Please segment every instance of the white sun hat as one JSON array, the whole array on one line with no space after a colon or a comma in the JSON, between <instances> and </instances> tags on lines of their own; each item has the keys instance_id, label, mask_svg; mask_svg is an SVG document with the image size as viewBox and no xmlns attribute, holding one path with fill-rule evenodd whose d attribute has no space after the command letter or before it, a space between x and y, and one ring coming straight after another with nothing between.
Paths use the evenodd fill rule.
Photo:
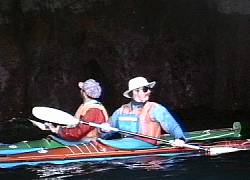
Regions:
<instances>
[{"instance_id":1,"label":"white sun hat","mask_svg":"<svg viewBox=\"0 0 250 180\"><path fill-rule=\"evenodd\" d=\"M151 88L153 88L154 87L156 83L155 81L151 82L148 82L146 78L142 77L136 77L134 78L130 80L129 79L128 86L128 90L127 90L123 93L123 97L124 95L126 98L130 98L132 97L128 94L132 91L138 88L142 87L147 86Z\"/></svg>"}]
</instances>

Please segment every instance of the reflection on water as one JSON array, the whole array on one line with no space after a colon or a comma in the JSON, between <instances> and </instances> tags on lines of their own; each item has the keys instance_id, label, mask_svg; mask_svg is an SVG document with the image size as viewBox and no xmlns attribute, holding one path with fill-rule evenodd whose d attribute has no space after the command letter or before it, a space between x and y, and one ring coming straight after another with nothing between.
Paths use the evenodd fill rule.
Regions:
<instances>
[{"instance_id":1,"label":"reflection on water","mask_svg":"<svg viewBox=\"0 0 250 180\"><path fill-rule=\"evenodd\" d=\"M40 178L46 178L50 177L50 178L54 177L61 178L67 178L77 176L84 176L99 173L103 173L101 172L112 170L113 168L114 167L109 167L108 164L99 163L93 164L95 163L73 163L75 164L63 165L51 165L45 166L35 169L33 169Z\"/></svg>"},{"instance_id":2,"label":"reflection on water","mask_svg":"<svg viewBox=\"0 0 250 180\"><path fill-rule=\"evenodd\" d=\"M83 162L85 163L77 163L66 165L58 165L60 166L50 165L41 167L35 170L38 175L42 178L49 177L53 177L55 176L63 178L72 176L81 175L90 175L106 173L111 172L117 170L127 169L136 171L137 170L153 171L154 170L170 170L175 168L178 164L179 163L183 161L183 159L159 157L147 157L145 158L139 158L131 160L132 159L128 160L116 161L118 160L113 161L93 162L89 163Z\"/></svg>"},{"instance_id":3,"label":"reflection on water","mask_svg":"<svg viewBox=\"0 0 250 180\"><path fill-rule=\"evenodd\" d=\"M12 169L0 169L0 179L74 179L124 179L128 180L133 179L183 179L204 179L208 180L235 179L249 179L250 173L250 151L242 151L236 153L226 154L218 156L209 157L201 156L195 156L189 157L185 156L165 157L147 157L124 160L119 160L96 162L82 162L63 165L48 165L33 167L24 167Z\"/></svg>"},{"instance_id":4,"label":"reflection on water","mask_svg":"<svg viewBox=\"0 0 250 180\"><path fill-rule=\"evenodd\" d=\"M217 156L210 157L198 156L186 157L188 156L168 157L151 157L137 158L125 160L119 160L96 162L83 162L64 165L47 165L35 167L26 167L7 170L0 170L0 179L74 179L127 179L125 180L134 179L188 179L204 179L208 180L235 179L249 179L250 171L250 151L243 151L245 152L240 152Z\"/></svg>"},{"instance_id":5,"label":"reflection on water","mask_svg":"<svg viewBox=\"0 0 250 180\"><path fill-rule=\"evenodd\" d=\"M172 171L176 169L181 169L180 165L186 160L182 158L176 158L170 157L172 158L162 157L146 157L144 158L138 158L126 160L119 161L115 160L115 161L91 162L77 163L65 165L50 165L39 167L33 168L31 169L34 173L38 175L39 178L59 178L63 179L73 177L84 177L99 178L108 176L113 177L120 177L125 176L128 180L127 171L131 176L131 172L138 173L142 173L140 177L147 177L141 172L168 171Z\"/></svg>"}]
</instances>

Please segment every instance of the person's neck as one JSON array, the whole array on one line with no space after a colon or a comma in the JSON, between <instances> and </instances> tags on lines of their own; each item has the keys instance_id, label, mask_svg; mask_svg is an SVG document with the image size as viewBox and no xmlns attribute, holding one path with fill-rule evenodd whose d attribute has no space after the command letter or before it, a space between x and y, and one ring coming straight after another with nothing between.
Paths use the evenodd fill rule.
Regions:
<instances>
[{"instance_id":1,"label":"person's neck","mask_svg":"<svg viewBox=\"0 0 250 180\"><path fill-rule=\"evenodd\" d=\"M96 101L95 100L88 97L85 97L83 103L84 104L88 103L92 101Z\"/></svg>"},{"instance_id":2,"label":"person's neck","mask_svg":"<svg viewBox=\"0 0 250 180\"><path fill-rule=\"evenodd\" d=\"M146 102L139 102L135 100L132 100L131 103L132 107L140 108L144 106Z\"/></svg>"}]
</instances>

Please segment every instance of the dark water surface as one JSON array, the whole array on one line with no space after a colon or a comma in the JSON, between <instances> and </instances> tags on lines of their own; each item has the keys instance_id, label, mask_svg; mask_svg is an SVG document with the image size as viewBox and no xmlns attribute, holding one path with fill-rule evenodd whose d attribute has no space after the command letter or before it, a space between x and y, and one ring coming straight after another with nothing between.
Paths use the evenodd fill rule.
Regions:
<instances>
[{"instance_id":1,"label":"dark water surface","mask_svg":"<svg viewBox=\"0 0 250 180\"><path fill-rule=\"evenodd\" d=\"M200 156L188 157L147 157L127 160L94 162L86 162L63 165L49 165L34 167L25 167L10 169L0 169L0 180L9 179L82 179L122 179L126 180L131 179L179 179L183 180L190 179L221 180L221 179L232 180L236 179L245 180L250 179L250 151L239 152L209 157Z\"/></svg>"}]
</instances>

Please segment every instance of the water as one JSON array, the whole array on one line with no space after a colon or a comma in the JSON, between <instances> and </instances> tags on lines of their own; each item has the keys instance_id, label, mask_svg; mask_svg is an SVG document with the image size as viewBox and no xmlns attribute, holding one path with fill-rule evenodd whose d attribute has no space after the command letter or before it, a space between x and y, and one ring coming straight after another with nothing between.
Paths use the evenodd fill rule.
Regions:
<instances>
[{"instance_id":1,"label":"water","mask_svg":"<svg viewBox=\"0 0 250 180\"><path fill-rule=\"evenodd\" d=\"M0 169L0 179L55 179L103 179L101 180L108 179L126 180L139 179L147 180L158 179L171 179L185 180L190 179L194 180L198 179L211 180L220 180L224 179L229 180L233 180L237 179L244 180L250 179L250 151L242 151L240 152L232 153L209 157L202 156L186 157L188 156L170 157L147 157L134 159L96 162L85 162L62 165L49 165L34 167L25 167L10 169Z\"/></svg>"}]
</instances>

